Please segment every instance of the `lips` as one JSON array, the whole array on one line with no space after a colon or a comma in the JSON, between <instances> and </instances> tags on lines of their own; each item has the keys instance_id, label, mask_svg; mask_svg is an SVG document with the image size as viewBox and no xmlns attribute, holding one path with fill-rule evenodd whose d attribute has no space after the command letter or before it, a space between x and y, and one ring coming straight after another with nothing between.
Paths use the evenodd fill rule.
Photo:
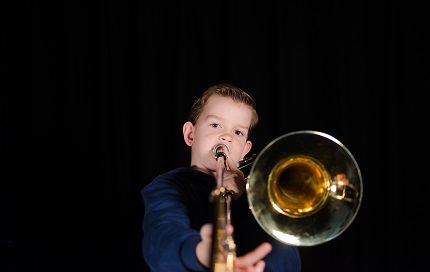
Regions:
<instances>
[{"instance_id":1,"label":"lips","mask_svg":"<svg viewBox=\"0 0 430 272\"><path fill-rule=\"evenodd\" d=\"M230 153L230 149L228 145L224 143L219 143L215 145L213 149L213 152L216 159L220 156L222 155L222 156L226 157L225 151L228 151L226 152Z\"/></svg>"}]
</instances>

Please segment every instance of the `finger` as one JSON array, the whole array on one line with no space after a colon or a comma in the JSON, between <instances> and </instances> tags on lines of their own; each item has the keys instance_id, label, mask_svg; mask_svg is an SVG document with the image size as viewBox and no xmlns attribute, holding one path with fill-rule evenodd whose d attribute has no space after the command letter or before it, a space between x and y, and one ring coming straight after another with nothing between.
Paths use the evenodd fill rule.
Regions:
<instances>
[{"instance_id":1,"label":"finger","mask_svg":"<svg viewBox=\"0 0 430 272\"><path fill-rule=\"evenodd\" d=\"M226 227L227 233L228 235L232 235L234 230L234 229L233 225L229 224L227 224Z\"/></svg>"},{"instance_id":2,"label":"finger","mask_svg":"<svg viewBox=\"0 0 430 272\"><path fill-rule=\"evenodd\" d=\"M229 148L228 148L224 145L221 146L221 150L225 155L225 157L223 155L222 158L225 158L225 162L226 166L228 170L236 170L237 166L233 161L232 156L231 156ZM224 163L224 160L223 161Z\"/></svg>"},{"instance_id":3,"label":"finger","mask_svg":"<svg viewBox=\"0 0 430 272\"><path fill-rule=\"evenodd\" d=\"M232 158L233 157L228 155L227 158L226 162L228 169L234 171L239 170L237 166L237 163L234 162Z\"/></svg>"},{"instance_id":4,"label":"finger","mask_svg":"<svg viewBox=\"0 0 430 272\"><path fill-rule=\"evenodd\" d=\"M253 268L253 270L251 271L256 272L264 272L265 266L266 265L265 261L261 260L257 262Z\"/></svg>"},{"instance_id":5,"label":"finger","mask_svg":"<svg viewBox=\"0 0 430 272\"><path fill-rule=\"evenodd\" d=\"M201 227L200 232L201 236L204 237L211 238L212 234L212 231L213 227L211 223L206 223L208 224L205 224Z\"/></svg>"},{"instance_id":6,"label":"finger","mask_svg":"<svg viewBox=\"0 0 430 272\"><path fill-rule=\"evenodd\" d=\"M237 259L237 265L242 267L246 266L250 266L256 264L268 254L269 254L272 249L272 245L268 242L264 242L252 251L238 258Z\"/></svg>"}]
</instances>

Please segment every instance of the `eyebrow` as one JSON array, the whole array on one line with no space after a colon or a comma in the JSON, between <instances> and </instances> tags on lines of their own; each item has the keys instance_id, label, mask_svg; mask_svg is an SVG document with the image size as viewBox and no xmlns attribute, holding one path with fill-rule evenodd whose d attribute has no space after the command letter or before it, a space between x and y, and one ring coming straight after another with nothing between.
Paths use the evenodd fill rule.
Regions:
<instances>
[{"instance_id":1,"label":"eyebrow","mask_svg":"<svg viewBox=\"0 0 430 272\"><path fill-rule=\"evenodd\" d=\"M223 121L223 118L219 117L215 115L207 115L205 119L209 119L211 118L216 119L218 120ZM249 126L240 125L236 125L236 127L239 127L241 129L249 130Z\"/></svg>"}]
</instances>

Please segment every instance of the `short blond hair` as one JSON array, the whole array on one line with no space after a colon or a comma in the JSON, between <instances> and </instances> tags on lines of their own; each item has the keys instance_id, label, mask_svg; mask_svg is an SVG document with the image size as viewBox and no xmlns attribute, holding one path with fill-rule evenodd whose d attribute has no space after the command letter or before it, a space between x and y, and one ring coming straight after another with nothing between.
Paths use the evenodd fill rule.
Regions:
<instances>
[{"instance_id":1,"label":"short blond hair","mask_svg":"<svg viewBox=\"0 0 430 272\"><path fill-rule=\"evenodd\" d=\"M217 95L230 98L237 102L241 102L251 107L252 111L252 117L248 132L248 139L253 129L257 126L259 119L256 109L256 103L254 99L247 93L241 89L231 84L227 83L222 83L210 87L198 98L194 102L189 111L188 120L194 125L196 124L209 98L214 95Z\"/></svg>"}]
</instances>

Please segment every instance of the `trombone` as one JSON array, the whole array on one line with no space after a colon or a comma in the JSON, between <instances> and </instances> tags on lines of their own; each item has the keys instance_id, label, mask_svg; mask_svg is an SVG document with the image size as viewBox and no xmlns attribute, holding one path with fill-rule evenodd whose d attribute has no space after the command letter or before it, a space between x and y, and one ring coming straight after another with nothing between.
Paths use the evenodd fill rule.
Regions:
<instances>
[{"instance_id":1,"label":"trombone","mask_svg":"<svg viewBox=\"0 0 430 272\"><path fill-rule=\"evenodd\" d=\"M332 136L322 132L309 130L301 130L282 135L271 142L257 155L245 158L238 164L239 169L251 165L251 169L245 180L248 203L253 215L261 228L271 236L284 244L295 246L313 246L327 242L337 237L347 229L356 217L361 204L363 192L362 176L356 160L348 149L338 140ZM233 271L236 246L231 235L228 235L225 226L230 223L231 192L226 192L222 186L218 186L211 195L211 199L215 201L215 218L211 265L213 271ZM214 148L216 158L226 156Z\"/></svg>"},{"instance_id":2,"label":"trombone","mask_svg":"<svg viewBox=\"0 0 430 272\"><path fill-rule=\"evenodd\" d=\"M210 199L214 204L214 218L211 255L211 271L222 272L233 272L235 267L234 267L236 256L236 246L232 234L227 232L227 227L231 222L231 205L234 192L223 187L222 177L223 179L223 171L227 168L226 163L227 156L223 150L223 145L229 152L229 146L225 144L219 144L214 147L213 151L218 164L217 166L218 176L217 185L215 189L211 192Z\"/></svg>"}]
</instances>

